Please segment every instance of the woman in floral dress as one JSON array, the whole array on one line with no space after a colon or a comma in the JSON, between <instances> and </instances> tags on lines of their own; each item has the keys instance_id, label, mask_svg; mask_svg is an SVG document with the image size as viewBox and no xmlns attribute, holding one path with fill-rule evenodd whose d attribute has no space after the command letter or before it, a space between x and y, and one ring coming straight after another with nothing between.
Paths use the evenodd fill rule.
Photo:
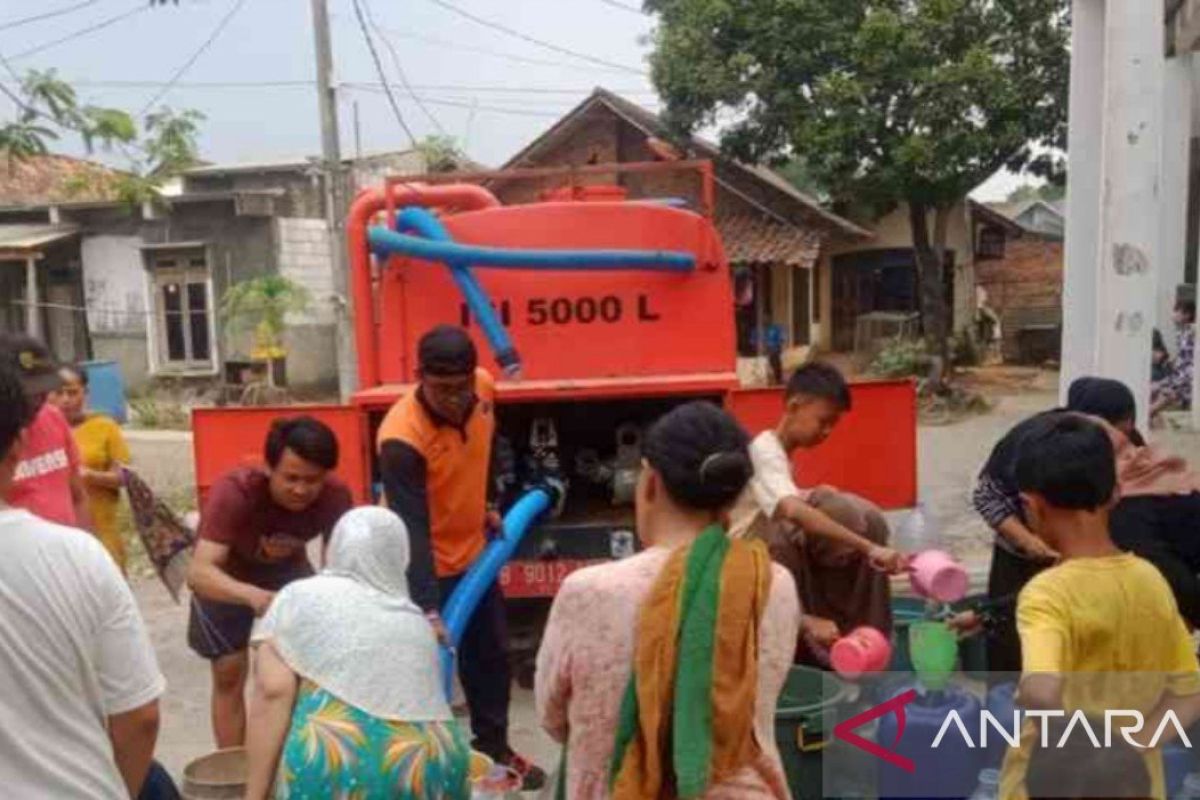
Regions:
<instances>
[{"instance_id":1,"label":"woman in floral dress","mask_svg":"<svg viewBox=\"0 0 1200 800\"><path fill-rule=\"evenodd\" d=\"M249 773L247 799L353 798L357 800L455 800L469 798L468 768L470 752L466 735L452 715L439 683L436 636L420 609L409 598L406 576L409 554L408 533L400 517L381 507L362 507L347 513L336 525L328 550L327 567L320 575L287 585L277 596L256 630L255 684L249 711L248 741Z\"/></svg>"}]
</instances>

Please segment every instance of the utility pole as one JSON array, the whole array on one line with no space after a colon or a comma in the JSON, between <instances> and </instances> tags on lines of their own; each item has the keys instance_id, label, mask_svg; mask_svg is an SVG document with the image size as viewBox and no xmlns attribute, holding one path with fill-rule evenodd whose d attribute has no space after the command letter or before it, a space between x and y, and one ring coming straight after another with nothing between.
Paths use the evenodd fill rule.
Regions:
<instances>
[{"instance_id":1,"label":"utility pole","mask_svg":"<svg viewBox=\"0 0 1200 800\"><path fill-rule=\"evenodd\" d=\"M322 170L325 192L325 209L332 255L333 285L335 290L336 342L339 393L344 403L357 388L357 365L354 344L354 311L349 298L348 256L345 233L345 220L348 209L347 190L340 149L336 91L332 74L332 49L327 0L311 0L316 62L318 102L321 121L322 145Z\"/></svg>"}]
</instances>

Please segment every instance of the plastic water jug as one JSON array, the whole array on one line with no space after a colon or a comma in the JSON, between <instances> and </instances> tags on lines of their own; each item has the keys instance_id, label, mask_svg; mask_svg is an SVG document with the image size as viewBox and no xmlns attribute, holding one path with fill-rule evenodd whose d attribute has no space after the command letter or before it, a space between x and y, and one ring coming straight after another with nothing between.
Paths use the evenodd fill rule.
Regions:
<instances>
[{"instance_id":1,"label":"plastic water jug","mask_svg":"<svg viewBox=\"0 0 1200 800\"><path fill-rule=\"evenodd\" d=\"M1180 741L1173 741L1162 748L1166 797L1174 797L1182 793L1188 777L1195 776L1196 762L1193 751L1185 747Z\"/></svg>"},{"instance_id":2,"label":"plastic water jug","mask_svg":"<svg viewBox=\"0 0 1200 800\"><path fill-rule=\"evenodd\" d=\"M1182 787L1178 793L1174 796L1174 800L1200 800L1200 773L1192 772L1185 777Z\"/></svg>"},{"instance_id":3,"label":"plastic water jug","mask_svg":"<svg viewBox=\"0 0 1200 800\"><path fill-rule=\"evenodd\" d=\"M88 408L102 412L114 418L118 423L123 424L127 421L127 410L124 380L118 363L114 361L89 361L80 366L86 371L88 379L87 398Z\"/></svg>"},{"instance_id":4,"label":"plastic water jug","mask_svg":"<svg viewBox=\"0 0 1200 800\"><path fill-rule=\"evenodd\" d=\"M896 527L891 538L891 545L902 552L915 553L938 548L942 542L936 521L931 515L924 500L919 500L916 506Z\"/></svg>"},{"instance_id":5,"label":"plastic water jug","mask_svg":"<svg viewBox=\"0 0 1200 800\"><path fill-rule=\"evenodd\" d=\"M895 765L878 761L879 797L969 797L977 785L983 752L971 746L960 735L946 735L935 750L932 744L950 712L956 711L966 730L974 734L979 728L982 704L975 696L957 687L921 695L905 706L906 727L892 751L915 762L915 770L911 773ZM879 742L897 742L898 719L896 714L888 714L880 719Z\"/></svg>"},{"instance_id":6,"label":"plastic water jug","mask_svg":"<svg viewBox=\"0 0 1200 800\"><path fill-rule=\"evenodd\" d=\"M1010 735L1013 731L1014 711L1018 711L1015 700L1016 682L1010 682L996 685L989 690L986 699L986 709L990 714ZM985 755L985 763L987 767L1000 768L1009 745L1001 733L989 725L987 748ZM1020 730L1019 724L1015 729Z\"/></svg>"},{"instance_id":7,"label":"plastic water jug","mask_svg":"<svg viewBox=\"0 0 1200 800\"><path fill-rule=\"evenodd\" d=\"M1000 770L992 768L985 768L979 772L977 787L974 792L970 797L970 800L999 800Z\"/></svg>"}]
</instances>

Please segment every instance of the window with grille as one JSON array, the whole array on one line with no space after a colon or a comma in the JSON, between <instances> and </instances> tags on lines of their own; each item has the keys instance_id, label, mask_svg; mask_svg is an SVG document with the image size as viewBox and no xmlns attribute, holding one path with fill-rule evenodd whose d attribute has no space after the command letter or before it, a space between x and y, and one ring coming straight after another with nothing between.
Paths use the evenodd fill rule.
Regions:
<instances>
[{"instance_id":1,"label":"window with grille","mask_svg":"<svg viewBox=\"0 0 1200 800\"><path fill-rule=\"evenodd\" d=\"M213 344L211 340L212 304L210 293L210 273L204 253L200 252L183 255L157 256L151 257L155 315L155 330L159 367L171 370L211 369L213 363Z\"/></svg>"}]
</instances>

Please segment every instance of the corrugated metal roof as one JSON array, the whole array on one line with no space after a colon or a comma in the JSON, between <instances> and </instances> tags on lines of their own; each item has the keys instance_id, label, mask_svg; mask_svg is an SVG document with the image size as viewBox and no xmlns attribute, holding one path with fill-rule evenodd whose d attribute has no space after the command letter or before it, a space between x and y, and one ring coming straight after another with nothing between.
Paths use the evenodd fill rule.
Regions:
<instances>
[{"instance_id":1,"label":"corrugated metal roof","mask_svg":"<svg viewBox=\"0 0 1200 800\"><path fill-rule=\"evenodd\" d=\"M0 229L0 250L20 250L35 251L42 246L77 235L80 230L79 226L66 224L1 224Z\"/></svg>"},{"instance_id":2,"label":"corrugated metal roof","mask_svg":"<svg viewBox=\"0 0 1200 800\"><path fill-rule=\"evenodd\" d=\"M158 251L171 250L194 249L203 248L207 246L208 242L204 240L186 240L182 241L144 243L138 249L145 251Z\"/></svg>"},{"instance_id":3,"label":"corrugated metal roof","mask_svg":"<svg viewBox=\"0 0 1200 800\"><path fill-rule=\"evenodd\" d=\"M217 176L229 174L250 173L289 172L308 170L317 170L321 169L322 159L319 155L259 161L236 162L224 164L204 164L184 170L184 176ZM348 167L391 158L402 157L421 158L420 151L409 150L369 152L359 156L342 158L342 163Z\"/></svg>"}]
</instances>

